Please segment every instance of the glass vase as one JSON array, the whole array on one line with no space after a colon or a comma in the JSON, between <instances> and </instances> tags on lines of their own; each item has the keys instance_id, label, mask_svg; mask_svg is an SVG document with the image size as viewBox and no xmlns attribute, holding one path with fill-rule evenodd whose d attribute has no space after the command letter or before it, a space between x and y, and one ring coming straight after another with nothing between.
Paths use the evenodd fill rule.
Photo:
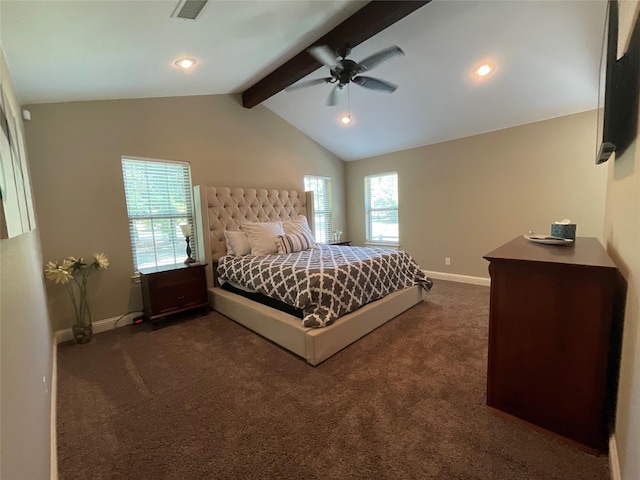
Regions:
<instances>
[{"instance_id":1,"label":"glass vase","mask_svg":"<svg viewBox=\"0 0 640 480\"><path fill-rule=\"evenodd\" d=\"M93 333L91 324L73 324L72 328L75 344L85 344L91 341Z\"/></svg>"},{"instance_id":2,"label":"glass vase","mask_svg":"<svg viewBox=\"0 0 640 480\"><path fill-rule=\"evenodd\" d=\"M75 322L72 328L75 344L85 344L91 341L93 333L91 316L88 303L86 297L86 277L85 280L77 291L79 299L75 299L73 291L71 292L75 313Z\"/></svg>"}]
</instances>

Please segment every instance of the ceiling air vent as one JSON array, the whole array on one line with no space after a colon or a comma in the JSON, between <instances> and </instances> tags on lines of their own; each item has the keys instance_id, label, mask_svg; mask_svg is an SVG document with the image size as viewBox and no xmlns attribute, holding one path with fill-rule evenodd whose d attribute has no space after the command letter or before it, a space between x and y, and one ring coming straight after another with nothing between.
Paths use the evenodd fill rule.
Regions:
<instances>
[{"instance_id":1,"label":"ceiling air vent","mask_svg":"<svg viewBox=\"0 0 640 480\"><path fill-rule=\"evenodd\" d=\"M178 18L191 20L195 20L200 13L204 7L208 0L180 0L176 7L171 15L172 18Z\"/></svg>"}]
</instances>

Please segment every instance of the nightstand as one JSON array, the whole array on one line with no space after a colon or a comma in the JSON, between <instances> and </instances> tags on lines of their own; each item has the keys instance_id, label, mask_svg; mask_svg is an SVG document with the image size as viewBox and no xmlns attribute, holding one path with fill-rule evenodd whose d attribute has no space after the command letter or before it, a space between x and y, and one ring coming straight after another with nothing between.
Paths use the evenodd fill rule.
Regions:
<instances>
[{"instance_id":1,"label":"nightstand","mask_svg":"<svg viewBox=\"0 0 640 480\"><path fill-rule=\"evenodd\" d=\"M182 264L143 269L139 270L141 281L143 304L143 312L145 317L152 322L153 328L157 330L159 319L172 314L199 308L205 311L209 309L206 283L205 264L194 263L188 265Z\"/></svg>"},{"instance_id":2,"label":"nightstand","mask_svg":"<svg viewBox=\"0 0 640 480\"><path fill-rule=\"evenodd\" d=\"M346 240L344 241L329 242L328 244L330 245L345 246L351 246L351 243L353 243L349 240Z\"/></svg>"}]
</instances>

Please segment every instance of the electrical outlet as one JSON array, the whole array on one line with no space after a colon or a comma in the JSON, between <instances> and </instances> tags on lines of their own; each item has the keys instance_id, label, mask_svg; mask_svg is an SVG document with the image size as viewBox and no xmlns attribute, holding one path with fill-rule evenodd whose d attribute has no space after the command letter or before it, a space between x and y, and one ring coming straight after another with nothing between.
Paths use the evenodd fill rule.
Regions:
<instances>
[{"instance_id":1,"label":"electrical outlet","mask_svg":"<svg viewBox=\"0 0 640 480\"><path fill-rule=\"evenodd\" d=\"M449 257L445 257L445 265L451 265L451 259Z\"/></svg>"}]
</instances>

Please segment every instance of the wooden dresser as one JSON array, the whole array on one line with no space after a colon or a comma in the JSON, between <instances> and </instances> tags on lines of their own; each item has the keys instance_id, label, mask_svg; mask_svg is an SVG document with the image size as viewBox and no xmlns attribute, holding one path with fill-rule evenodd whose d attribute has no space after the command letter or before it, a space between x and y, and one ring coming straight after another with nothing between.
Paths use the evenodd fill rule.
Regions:
<instances>
[{"instance_id":1,"label":"wooden dresser","mask_svg":"<svg viewBox=\"0 0 640 480\"><path fill-rule=\"evenodd\" d=\"M612 321L618 278L616 267L596 238L578 237L573 246L537 245L520 236L486 255L491 279L487 398L488 405L599 452L606 452L608 443L607 394L612 394L608 385L608 372L611 368Z\"/></svg>"},{"instance_id":2,"label":"wooden dresser","mask_svg":"<svg viewBox=\"0 0 640 480\"><path fill-rule=\"evenodd\" d=\"M140 269L143 304L143 312L146 318L152 322L155 330L160 318L176 313L193 309L200 308L208 310L208 300L206 284L205 264L194 263L188 265L182 264L145 269Z\"/></svg>"}]
</instances>

